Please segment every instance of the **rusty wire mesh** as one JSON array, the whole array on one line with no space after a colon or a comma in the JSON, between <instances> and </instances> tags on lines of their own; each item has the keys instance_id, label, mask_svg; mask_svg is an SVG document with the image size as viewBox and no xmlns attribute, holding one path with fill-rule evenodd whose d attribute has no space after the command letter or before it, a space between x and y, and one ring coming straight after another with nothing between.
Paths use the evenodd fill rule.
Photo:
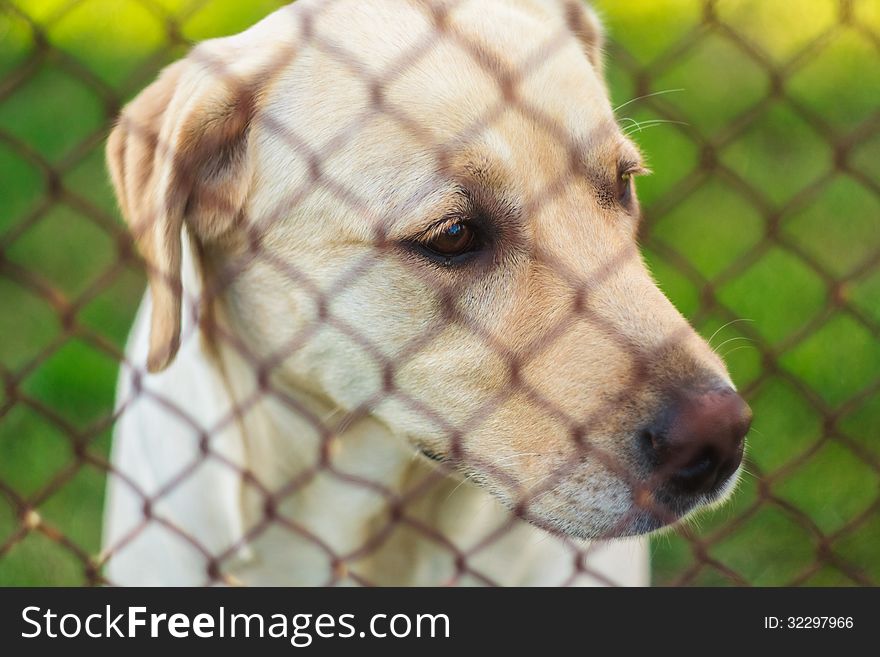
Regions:
<instances>
[{"instance_id":1,"label":"rusty wire mesh","mask_svg":"<svg viewBox=\"0 0 880 657\"><path fill-rule=\"evenodd\" d=\"M734 503L655 542L655 582L667 584L878 584L880 560L875 547L880 537L880 454L876 432L880 386L880 172L880 80L869 72L880 70L880 12L873 1L779 3L695 1L635 5L624 14L608 4L608 67L615 105L627 102L633 136L643 142L659 181L643 184L642 243L663 286L699 329L709 333L747 315L759 316L726 329L752 347L731 355L730 369L757 415L746 479ZM103 583L107 552L99 552L97 523L105 477L121 476L107 459L115 371L125 359L122 345L143 284L142 269L104 181L99 184L103 143L120 108L168 62L183 54L197 32L215 29L206 17L229 8L201 0L178 5L149 0L126 3L154 32L150 46L138 49L111 73L100 63L106 52L84 48L62 28L79 11L92 19L109 6L84 0L51 3L7 2L2 4L9 47L0 69L0 162L6 167L0 257L5 346L0 364L5 389L0 400L0 500L0 571L3 583ZM308 475L278 492L265 491L266 514L241 542L280 522L319 545L334 567L372 550L397 524L407 524L450 551L458 572L492 583L469 564L469 557L497 540L502 528L466 550L406 514L407 505L421 490L398 494L378 482L350 481L387 497L390 521L357 554L338 554L303 527L276 513L276 503L308 479ZM338 426L354 422L385 396L407 397L394 383L394 368L360 331L330 314L322 318L374 356L386 373L385 387L332 427L313 419L326 444ZM569 138L515 90L531 68L512 70L497 62L487 68L497 76L503 102L496 112L519 111L565 142ZM434 143L427 132L382 97L382 87L411 64L406 56L393 69L370 81L376 91L369 111L394 116L442 160L450 145ZM321 172L331 152L307 152L316 169L308 188L320 186L359 213L365 210L355 191ZM50 86L91 108L86 125L65 122L64 106L41 107L41 91ZM485 60L479 46L449 32L441 12L426 5L435 29L421 50L447 40ZM688 206L725 204L730 222L696 231ZM481 415L462 427L445 422L443 412L406 400L449 430L453 453ZM451 305L445 321L461 323L503 358L510 358L492 334L455 313ZM354 54L310 31L309 43L357 70ZM627 42L627 27L656 20L662 39ZM559 406L513 375L515 390L557 414ZM591 283L547 260L576 296ZM49 117L33 129L16 120L15 103ZM588 446L590 418L564 418L572 434ZM222 569L226 554L206 554L208 581L222 579ZM279 262L294 285L308 285L308 273ZM819 89L826 83L834 100L826 106L801 89ZM750 151L782 151L779 160L749 161ZM598 322L582 299L573 305L573 315ZM329 458L318 459L315 468L345 479ZM164 522L145 499L143 525ZM763 22L775 20L782 39L767 40ZM848 100L852 84L865 86L868 101ZM38 130L57 131L58 142L44 147ZM648 130L641 117L670 121L662 130ZM434 337L430 330L410 345L413 354ZM567 170L547 192L549 199L573 174ZM796 14L816 17L795 35ZM572 547L572 575L582 566L579 549ZM367 258L339 288L372 266ZM534 59L534 66L557 45L548 42ZM858 47L835 55L835 47L855 41ZM268 382L260 394L284 396ZM689 82L706 88L671 93ZM265 14L283 1L250 9ZM220 459L206 442L205 458ZM73 217L80 233L62 225ZM538 350L557 338L552 330ZM181 538L204 550L181 529ZM527 503L515 511L528 517Z\"/></svg>"}]
</instances>

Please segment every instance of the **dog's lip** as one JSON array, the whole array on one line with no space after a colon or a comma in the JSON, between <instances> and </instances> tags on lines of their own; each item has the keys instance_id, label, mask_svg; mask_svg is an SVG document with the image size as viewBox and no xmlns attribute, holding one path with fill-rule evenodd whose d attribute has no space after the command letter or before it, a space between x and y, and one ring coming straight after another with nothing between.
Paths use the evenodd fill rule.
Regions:
<instances>
[{"instance_id":1,"label":"dog's lip","mask_svg":"<svg viewBox=\"0 0 880 657\"><path fill-rule=\"evenodd\" d=\"M417 451L427 458L433 461L441 463L448 460L446 456L442 454L439 454L430 449L423 446L418 446Z\"/></svg>"}]
</instances>

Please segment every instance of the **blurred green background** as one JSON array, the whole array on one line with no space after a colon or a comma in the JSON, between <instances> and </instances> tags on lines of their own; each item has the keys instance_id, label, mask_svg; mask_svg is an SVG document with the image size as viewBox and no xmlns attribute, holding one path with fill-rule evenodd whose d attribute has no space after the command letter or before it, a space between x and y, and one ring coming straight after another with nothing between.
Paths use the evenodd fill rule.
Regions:
<instances>
[{"instance_id":1,"label":"blurred green background","mask_svg":"<svg viewBox=\"0 0 880 657\"><path fill-rule=\"evenodd\" d=\"M653 541L656 584L853 585L880 582L880 139L880 0L632 0L625 2L597 1L610 35L609 72L614 104L659 91L617 112L646 153L655 174L639 183L646 218L643 242L651 267L674 302L718 348L755 411L747 474L733 502ZM117 362L145 282L137 266L119 263L125 240L103 164L103 141L118 106L150 81L160 67L184 54L188 42L239 31L283 3L264 0L0 0L0 375L0 585L79 584L90 579L85 558L98 554L106 459ZM34 530L20 510L35 508L44 522Z\"/></svg>"}]
</instances>

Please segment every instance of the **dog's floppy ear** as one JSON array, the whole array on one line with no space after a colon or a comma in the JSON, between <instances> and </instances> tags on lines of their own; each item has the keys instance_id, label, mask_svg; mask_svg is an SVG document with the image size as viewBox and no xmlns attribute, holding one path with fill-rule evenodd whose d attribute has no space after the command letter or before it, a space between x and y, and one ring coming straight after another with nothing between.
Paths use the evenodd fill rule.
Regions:
<instances>
[{"instance_id":1,"label":"dog's floppy ear","mask_svg":"<svg viewBox=\"0 0 880 657\"><path fill-rule=\"evenodd\" d=\"M256 105L256 88L224 70L216 61L200 61L198 48L189 57L168 67L157 80L125 108L107 143L107 159L119 204L146 265L152 304L151 327L147 368L154 373L168 366L179 349L181 322L181 234L184 223L193 239L209 243L231 230L241 213L249 187L251 159L248 155L248 135Z\"/></svg>"},{"instance_id":2,"label":"dog's floppy ear","mask_svg":"<svg viewBox=\"0 0 880 657\"><path fill-rule=\"evenodd\" d=\"M600 77L604 79L604 59L603 50L605 43L604 32L600 21L595 11L582 0L565 0L566 19L570 29L582 44L589 60Z\"/></svg>"}]
</instances>

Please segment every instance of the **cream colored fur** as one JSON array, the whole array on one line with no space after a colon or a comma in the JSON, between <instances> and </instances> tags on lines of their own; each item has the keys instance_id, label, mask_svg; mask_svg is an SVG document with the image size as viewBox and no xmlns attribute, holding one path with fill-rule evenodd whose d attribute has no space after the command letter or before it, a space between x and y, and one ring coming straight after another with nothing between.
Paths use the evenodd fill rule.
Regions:
<instances>
[{"instance_id":1,"label":"cream colored fur","mask_svg":"<svg viewBox=\"0 0 880 657\"><path fill-rule=\"evenodd\" d=\"M617 128L602 77L598 23L579 3L560 0L465 0L459 4L410 0L299 0L241 34L200 45L128 106L107 148L120 203L150 271L151 291L136 319L118 392L121 415L114 438L113 461L105 528L109 581L125 584L199 584L210 580L254 584L648 584L647 543L640 538L589 545L585 538L644 532L645 497L635 484L648 476L632 451L632 436L655 410L664 387L706 371L729 382L724 366L655 286L636 249L637 208L622 208L600 193L606 179L616 180L620 161L639 160L638 152ZM458 206L469 176L489 181L482 193L515 208L507 219L516 238L504 243L485 271L431 265L406 246ZM586 427L591 449L583 454L572 439L572 418ZM466 427L460 439L463 462L451 458L453 428ZM529 518L552 533L517 518L508 510L527 501ZM516 83L498 85L507 71L528 70ZM442 454L451 466L437 466L422 453ZM333 434L329 441L319 437L315 422ZM397 517L393 500L406 498Z\"/></svg>"}]
</instances>

